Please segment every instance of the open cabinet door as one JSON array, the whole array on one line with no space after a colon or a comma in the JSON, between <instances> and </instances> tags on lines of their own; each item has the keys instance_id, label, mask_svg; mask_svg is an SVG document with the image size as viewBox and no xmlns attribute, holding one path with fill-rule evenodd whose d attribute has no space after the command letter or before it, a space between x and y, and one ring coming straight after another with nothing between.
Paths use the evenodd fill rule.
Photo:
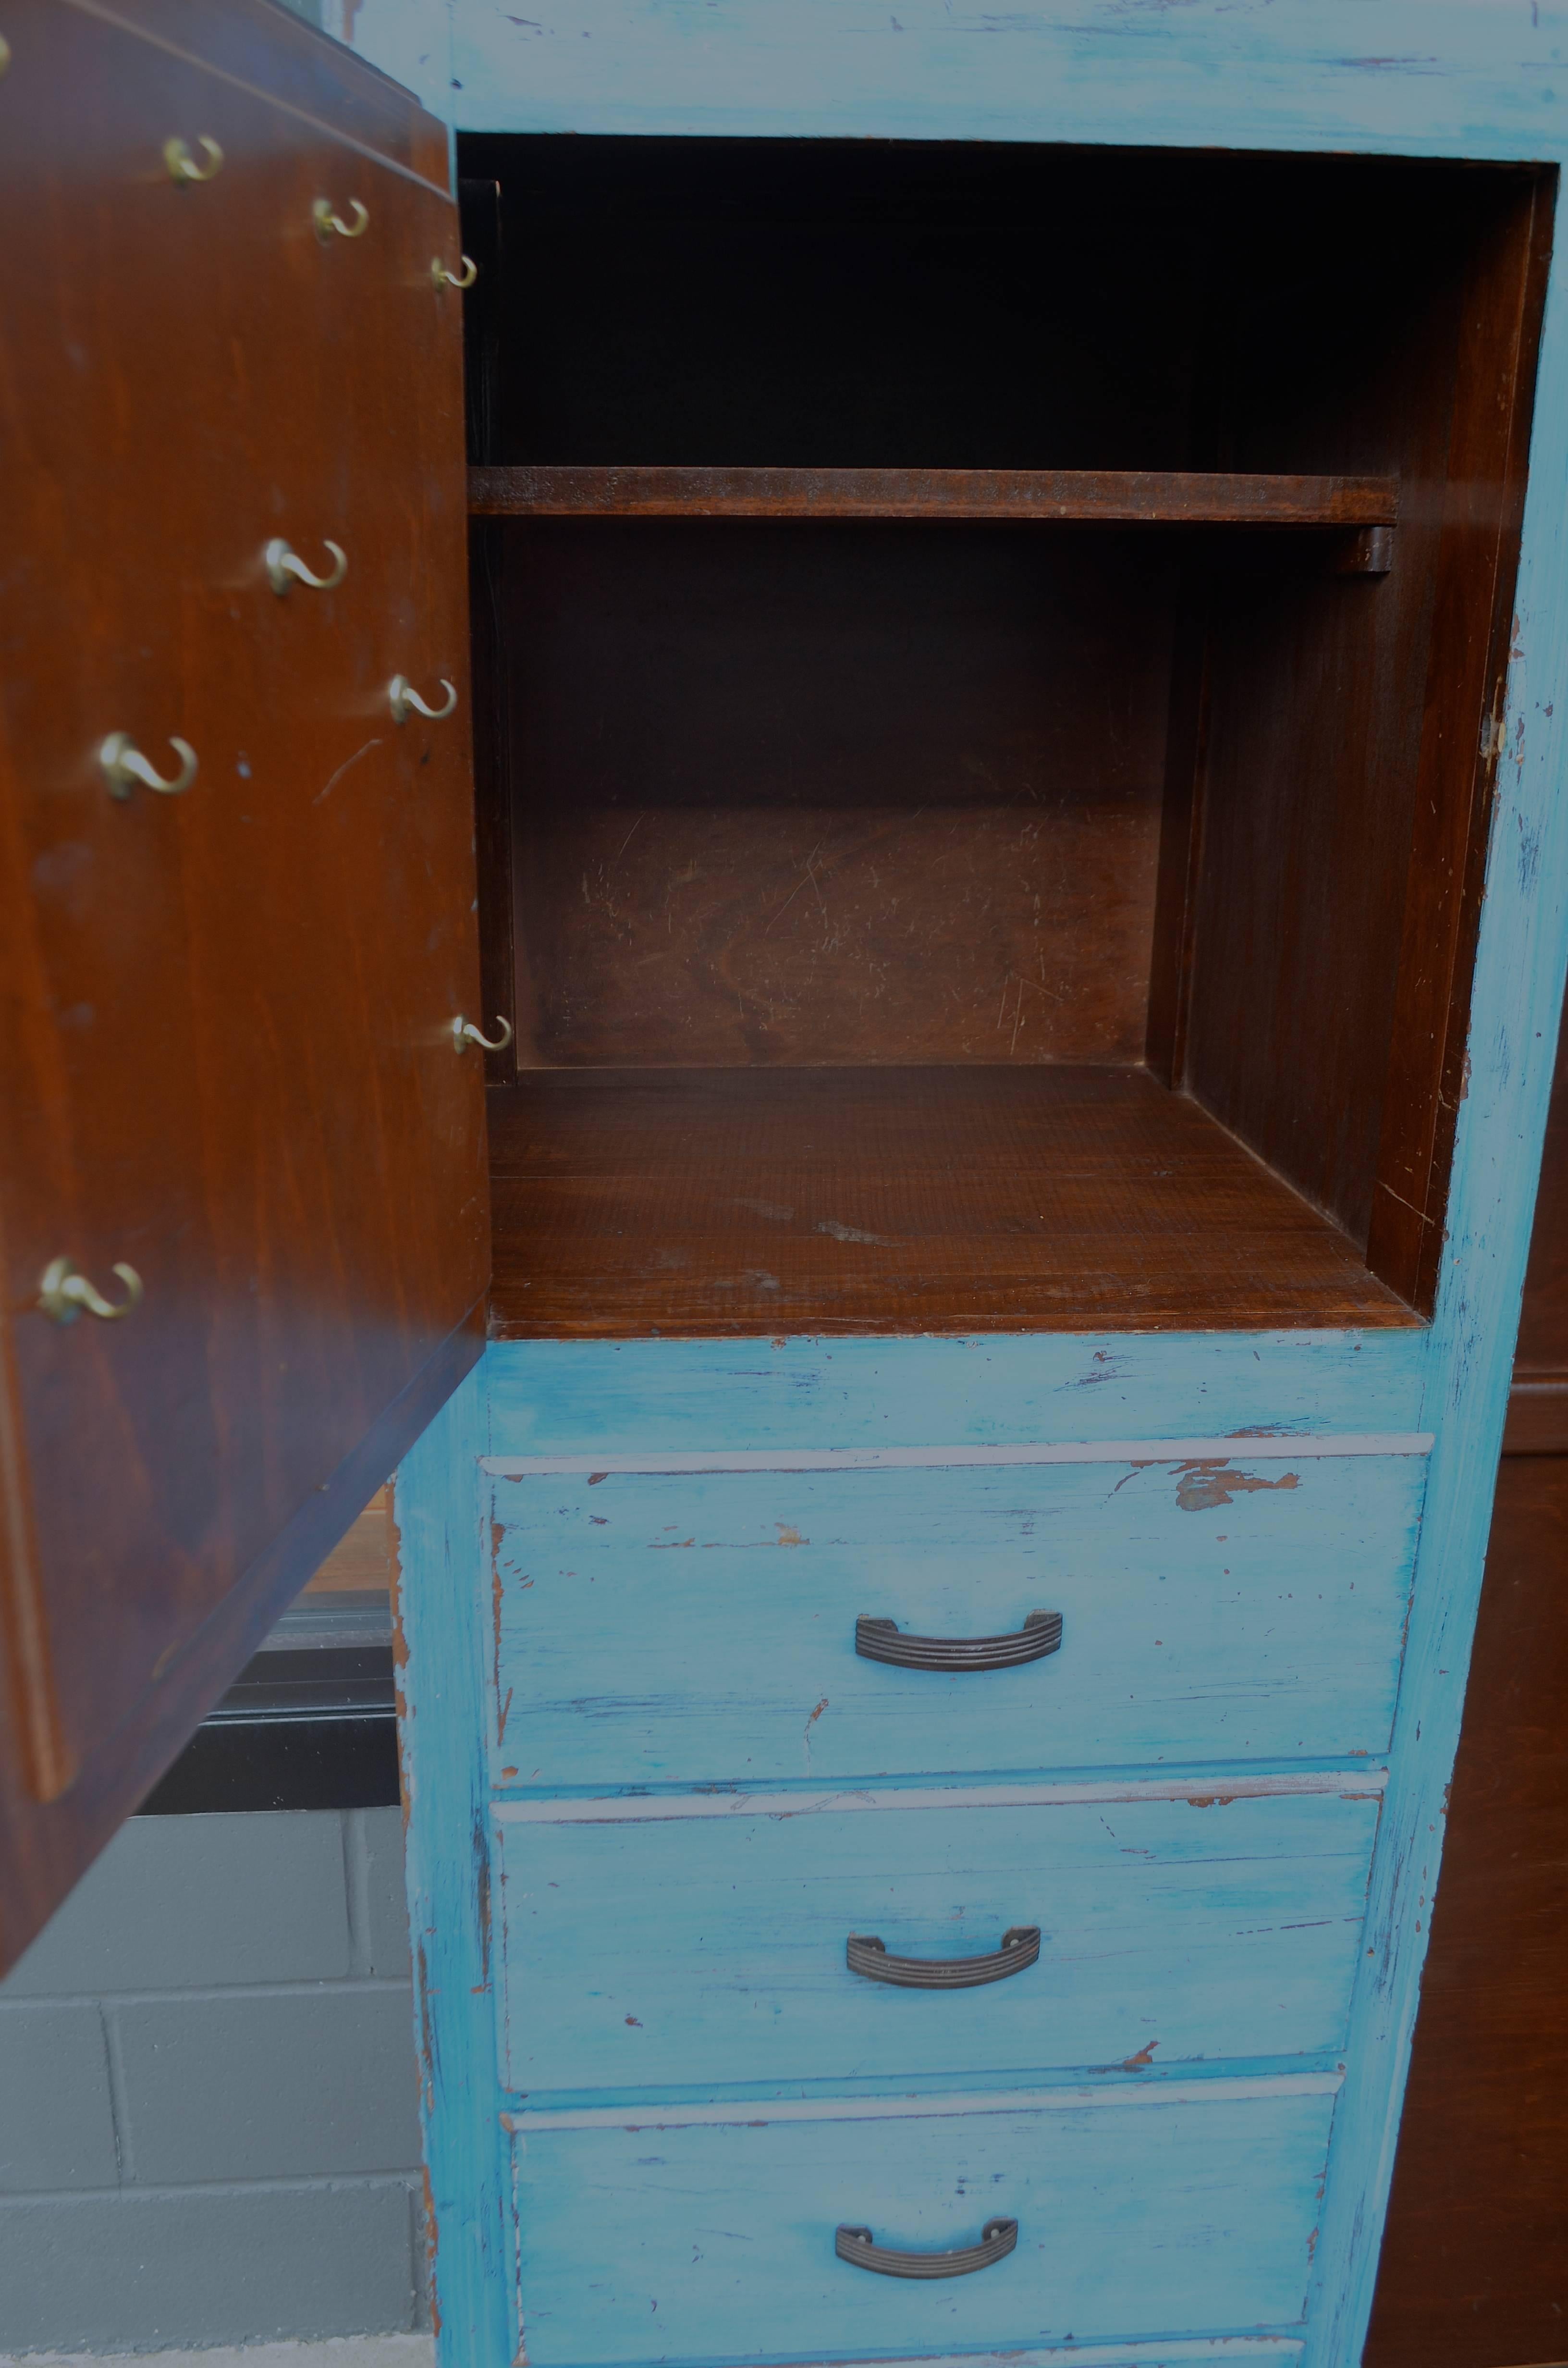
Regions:
<instances>
[{"instance_id":1,"label":"open cabinet door","mask_svg":"<svg viewBox=\"0 0 1568 2368\"><path fill-rule=\"evenodd\" d=\"M478 1013L468 703L460 250L443 129L400 89L265 0L11 0L0 89L0 438L6 525L0 700L0 1224L5 1274L0 1578L0 1971L151 1785L478 1352L489 1256L481 1056L453 1025Z\"/></svg>"}]
</instances>

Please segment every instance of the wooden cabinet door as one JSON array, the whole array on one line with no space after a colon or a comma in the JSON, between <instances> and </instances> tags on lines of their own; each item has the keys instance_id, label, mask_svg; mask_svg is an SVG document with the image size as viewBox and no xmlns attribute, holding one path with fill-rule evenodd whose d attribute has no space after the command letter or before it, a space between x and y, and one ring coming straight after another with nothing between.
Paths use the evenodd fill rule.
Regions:
<instances>
[{"instance_id":1,"label":"wooden cabinet door","mask_svg":"<svg viewBox=\"0 0 1568 2368\"><path fill-rule=\"evenodd\" d=\"M110 17L85 0L14 0L1 81L0 436L8 544L0 577L0 1064L5 1541L0 1566L0 1968L150 1785L478 1351L488 1251L481 1056L454 1039L454 1019L479 1017L468 729L460 337L457 214L446 193L446 136L403 94L263 0L146 0ZM392 696L399 677L434 715Z\"/></svg>"}]
</instances>

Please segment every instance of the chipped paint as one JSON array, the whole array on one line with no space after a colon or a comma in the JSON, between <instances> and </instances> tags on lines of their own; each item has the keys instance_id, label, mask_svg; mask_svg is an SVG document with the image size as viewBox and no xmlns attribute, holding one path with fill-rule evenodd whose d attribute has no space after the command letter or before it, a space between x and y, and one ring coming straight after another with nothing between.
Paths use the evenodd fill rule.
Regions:
<instances>
[{"instance_id":1,"label":"chipped paint","mask_svg":"<svg viewBox=\"0 0 1568 2368\"><path fill-rule=\"evenodd\" d=\"M1185 1512L1208 1511L1232 1504L1237 1495L1298 1488L1301 1475L1292 1472L1272 1478L1233 1469L1227 1462L1203 1460L1188 1463L1177 1468L1176 1502Z\"/></svg>"}]
</instances>

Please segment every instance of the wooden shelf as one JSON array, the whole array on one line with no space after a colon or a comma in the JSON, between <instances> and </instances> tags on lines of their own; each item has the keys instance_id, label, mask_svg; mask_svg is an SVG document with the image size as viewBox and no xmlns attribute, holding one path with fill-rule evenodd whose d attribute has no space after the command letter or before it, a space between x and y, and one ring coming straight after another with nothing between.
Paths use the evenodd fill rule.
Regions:
<instances>
[{"instance_id":1,"label":"wooden shelf","mask_svg":"<svg viewBox=\"0 0 1568 2368\"><path fill-rule=\"evenodd\" d=\"M538 1338L1193 1329L1413 1325L1413 1311L1368 1272L1354 1245L1190 1099L1166 1092L1141 1067L539 1069L491 1097L494 1255L493 1335Z\"/></svg>"},{"instance_id":2,"label":"wooden shelf","mask_svg":"<svg viewBox=\"0 0 1568 2368\"><path fill-rule=\"evenodd\" d=\"M1350 530L1392 527L1398 518L1399 482L1396 477L1083 471L526 465L469 470L470 515L488 517L550 517L926 519L1240 526Z\"/></svg>"}]
</instances>

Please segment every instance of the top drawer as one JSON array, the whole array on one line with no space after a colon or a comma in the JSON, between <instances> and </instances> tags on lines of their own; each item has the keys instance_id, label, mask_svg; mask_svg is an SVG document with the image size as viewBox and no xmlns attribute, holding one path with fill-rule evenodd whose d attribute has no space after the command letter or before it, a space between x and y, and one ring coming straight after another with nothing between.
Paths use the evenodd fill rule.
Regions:
<instances>
[{"instance_id":1,"label":"top drawer","mask_svg":"<svg viewBox=\"0 0 1568 2368\"><path fill-rule=\"evenodd\" d=\"M528 1473L494 1481L494 1773L505 1787L860 1780L902 1775L1377 1756L1388 1744L1426 1470L1419 1454L1271 1454L1252 1460L1051 1463L763 1471ZM941 1638L1018 1631L1036 1609L1063 1615L1061 1649L1023 1665L955 1673L887 1666L856 1654L858 1615Z\"/></svg>"}]
</instances>

